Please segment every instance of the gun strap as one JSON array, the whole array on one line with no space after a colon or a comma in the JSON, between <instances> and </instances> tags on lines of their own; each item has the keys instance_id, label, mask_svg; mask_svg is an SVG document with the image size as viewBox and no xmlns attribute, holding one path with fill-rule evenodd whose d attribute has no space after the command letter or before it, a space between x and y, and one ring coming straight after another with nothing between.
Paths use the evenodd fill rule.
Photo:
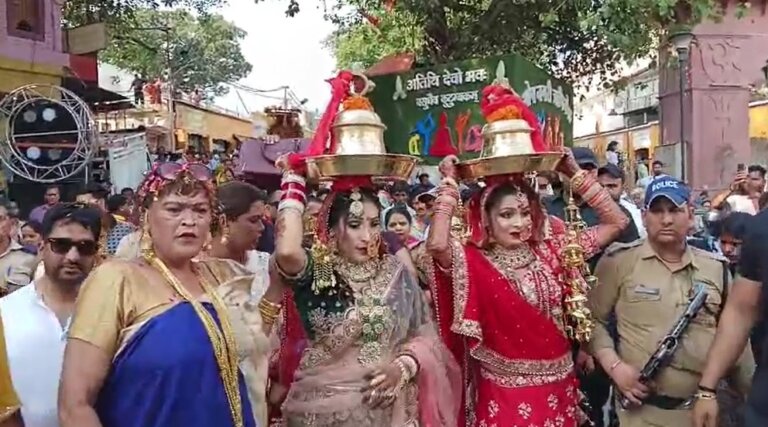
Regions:
<instances>
[{"instance_id":1,"label":"gun strap","mask_svg":"<svg viewBox=\"0 0 768 427\"><path fill-rule=\"evenodd\" d=\"M730 274L729 265L727 261L721 261L721 265L723 266L723 275L722 282L723 286L721 294L721 304L720 309L715 318L716 321L719 325L719 319L723 311L728 298L730 283Z\"/></svg>"}]
</instances>

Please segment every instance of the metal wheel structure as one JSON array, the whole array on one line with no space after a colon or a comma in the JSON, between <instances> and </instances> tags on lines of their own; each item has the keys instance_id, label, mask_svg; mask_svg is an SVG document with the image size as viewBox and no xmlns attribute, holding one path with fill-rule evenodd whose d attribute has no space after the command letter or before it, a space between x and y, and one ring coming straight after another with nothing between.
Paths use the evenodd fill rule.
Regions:
<instances>
[{"instance_id":1,"label":"metal wheel structure","mask_svg":"<svg viewBox=\"0 0 768 427\"><path fill-rule=\"evenodd\" d=\"M87 104L71 91L58 86L34 84L17 88L0 101L0 159L14 174L34 182L49 183L60 181L73 176L84 169L96 151L99 133L95 120ZM56 140L71 141L74 147L69 154L62 155L61 144L50 144ZM69 124L65 129L45 130L54 126L58 121ZM46 155L49 165L36 161ZM37 129L16 129L20 126ZM61 113L70 117L60 117Z\"/></svg>"}]
</instances>

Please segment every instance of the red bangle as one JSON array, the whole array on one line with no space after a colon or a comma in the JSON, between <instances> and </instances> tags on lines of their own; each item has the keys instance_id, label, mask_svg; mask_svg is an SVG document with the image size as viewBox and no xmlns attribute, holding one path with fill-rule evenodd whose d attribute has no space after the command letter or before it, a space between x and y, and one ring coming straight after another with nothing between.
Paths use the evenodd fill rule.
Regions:
<instances>
[{"instance_id":1,"label":"red bangle","mask_svg":"<svg viewBox=\"0 0 768 427\"><path fill-rule=\"evenodd\" d=\"M300 194L294 191L285 191L281 197L281 202L285 200L295 200L303 204L305 204L306 199L306 195Z\"/></svg>"},{"instance_id":2,"label":"red bangle","mask_svg":"<svg viewBox=\"0 0 768 427\"><path fill-rule=\"evenodd\" d=\"M299 191L303 193L306 193L306 186L298 183L292 182L281 183L281 191L286 192L284 191L293 190Z\"/></svg>"}]
</instances>

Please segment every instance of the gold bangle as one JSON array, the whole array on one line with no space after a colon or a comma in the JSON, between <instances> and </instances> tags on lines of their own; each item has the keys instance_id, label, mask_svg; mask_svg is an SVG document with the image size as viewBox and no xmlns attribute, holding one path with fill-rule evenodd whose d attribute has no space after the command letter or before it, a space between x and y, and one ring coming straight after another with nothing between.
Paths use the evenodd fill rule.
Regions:
<instances>
[{"instance_id":1,"label":"gold bangle","mask_svg":"<svg viewBox=\"0 0 768 427\"><path fill-rule=\"evenodd\" d=\"M279 314L282 308L282 305L269 301L266 298L262 298L258 305L259 311L264 315L271 318L276 318Z\"/></svg>"},{"instance_id":2,"label":"gold bangle","mask_svg":"<svg viewBox=\"0 0 768 427\"><path fill-rule=\"evenodd\" d=\"M574 191L578 189L582 186L588 175L588 171L581 169L572 176L570 180L571 188Z\"/></svg>"},{"instance_id":3,"label":"gold bangle","mask_svg":"<svg viewBox=\"0 0 768 427\"><path fill-rule=\"evenodd\" d=\"M261 298L259 305L264 305L277 310L278 311L282 308L282 304L273 302L265 298Z\"/></svg>"},{"instance_id":4,"label":"gold bangle","mask_svg":"<svg viewBox=\"0 0 768 427\"><path fill-rule=\"evenodd\" d=\"M400 391L410 380L408 369L404 362L398 358L393 362L399 369L401 373L401 376L397 384L394 389L396 393Z\"/></svg>"},{"instance_id":5,"label":"gold bangle","mask_svg":"<svg viewBox=\"0 0 768 427\"><path fill-rule=\"evenodd\" d=\"M419 370L419 365L417 359L412 355L408 353L401 353L396 359L401 362L406 368L408 372L408 380L413 379L417 374Z\"/></svg>"}]
</instances>

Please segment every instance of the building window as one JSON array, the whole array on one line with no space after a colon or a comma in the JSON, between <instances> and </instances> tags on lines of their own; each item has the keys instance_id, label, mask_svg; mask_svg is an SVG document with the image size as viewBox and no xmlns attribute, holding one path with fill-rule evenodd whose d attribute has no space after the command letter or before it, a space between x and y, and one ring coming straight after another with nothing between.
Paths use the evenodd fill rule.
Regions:
<instances>
[{"instance_id":1,"label":"building window","mask_svg":"<svg viewBox=\"0 0 768 427\"><path fill-rule=\"evenodd\" d=\"M44 11L45 7L44 0L8 0L6 13L7 19L8 34L12 36L42 41L45 39L45 26Z\"/></svg>"}]
</instances>

